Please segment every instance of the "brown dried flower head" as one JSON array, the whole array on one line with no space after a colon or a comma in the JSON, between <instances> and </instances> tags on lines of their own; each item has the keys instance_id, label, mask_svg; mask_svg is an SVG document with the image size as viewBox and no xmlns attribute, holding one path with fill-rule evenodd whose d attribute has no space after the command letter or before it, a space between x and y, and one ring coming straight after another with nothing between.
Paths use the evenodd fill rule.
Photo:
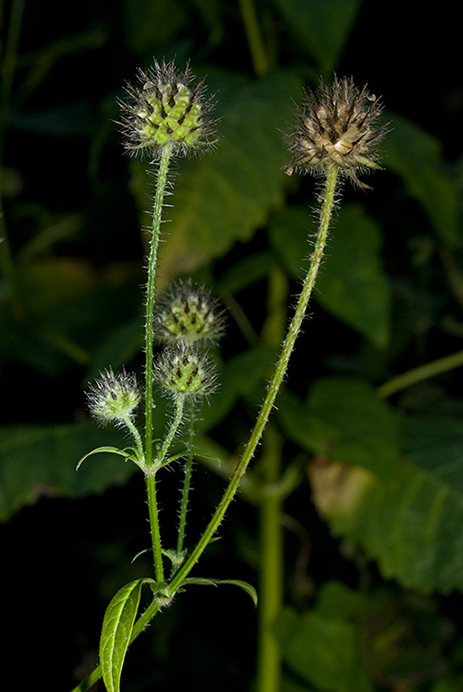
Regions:
<instances>
[{"instance_id":1,"label":"brown dried flower head","mask_svg":"<svg viewBox=\"0 0 463 692\"><path fill-rule=\"evenodd\" d=\"M293 161L285 169L289 176L295 170L321 175L325 174L332 164L339 166L340 172L358 186L368 188L358 178L358 174L370 169L379 169L377 144L385 132L385 127L378 127L374 124L383 109L380 99L368 93L366 84L362 89L358 89L351 79L334 77L333 86L326 86L322 81L318 92L308 91L302 108L298 110L296 128L290 137L289 147L293 155Z\"/></svg>"},{"instance_id":2,"label":"brown dried flower head","mask_svg":"<svg viewBox=\"0 0 463 692\"><path fill-rule=\"evenodd\" d=\"M130 102L119 101L122 111L122 130L125 148L132 154L147 152L150 156L159 154L163 147L172 146L175 152L185 155L202 150L213 145L212 132L212 124L208 116L212 106L211 100L203 100L203 81L192 88L192 80L189 66L184 73L179 73L173 63L160 63L155 60L154 67L145 72L139 68L138 73L139 84L135 87L127 82L125 89L130 98Z\"/></svg>"}]
</instances>

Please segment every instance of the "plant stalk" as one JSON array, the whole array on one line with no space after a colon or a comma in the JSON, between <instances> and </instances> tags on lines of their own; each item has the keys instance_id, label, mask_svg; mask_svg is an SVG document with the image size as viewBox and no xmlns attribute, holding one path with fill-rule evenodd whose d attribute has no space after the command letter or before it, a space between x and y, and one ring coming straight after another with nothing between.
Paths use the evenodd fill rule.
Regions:
<instances>
[{"instance_id":1,"label":"plant stalk","mask_svg":"<svg viewBox=\"0 0 463 692\"><path fill-rule=\"evenodd\" d=\"M159 245L163 203L166 190L169 165L172 154L172 145L165 145L162 150L159 166L153 208L150 247L148 262L148 274L146 290L145 343L145 462L148 469L152 468L154 462L153 439L153 410L154 406L153 391L154 382L153 373L153 355L154 339L153 320L158 249ZM160 582L164 581L164 574L162 558L162 549L157 502L155 472L146 476L146 485L154 564L156 581Z\"/></svg>"},{"instance_id":2,"label":"plant stalk","mask_svg":"<svg viewBox=\"0 0 463 692\"><path fill-rule=\"evenodd\" d=\"M312 254L309 268L303 284L295 312L290 324L273 377L268 388L266 396L248 442L244 450L241 458L217 508L208 525L189 557L174 576L168 587L169 594L173 594L195 565L220 525L226 512L238 489L241 481L261 439L280 388L287 371L289 360L299 333L314 286L326 243L335 202L338 173L338 168L336 164L331 164L326 178L319 226L314 250Z\"/></svg>"},{"instance_id":3,"label":"plant stalk","mask_svg":"<svg viewBox=\"0 0 463 692\"><path fill-rule=\"evenodd\" d=\"M279 692L281 687L281 653L273 630L276 618L281 611L283 599L283 576L284 554L282 516L284 496L278 493L265 493L266 487L278 483L281 477L282 439L275 427L270 425L265 433L265 450L261 460L264 474L261 499L259 507L260 520L259 525L260 550L259 569L259 611L256 692Z\"/></svg>"},{"instance_id":4,"label":"plant stalk","mask_svg":"<svg viewBox=\"0 0 463 692\"><path fill-rule=\"evenodd\" d=\"M193 465L193 453L189 451L185 462L183 483L181 495L177 545L177 555L180 556L183 552L186 530L186 526L192 475ZM189 442L188 446L190 450L193 448L195 430L194 419L194 406L192 400L189 401L189 430L188 434Z\"/></svg>"}]
</instances>

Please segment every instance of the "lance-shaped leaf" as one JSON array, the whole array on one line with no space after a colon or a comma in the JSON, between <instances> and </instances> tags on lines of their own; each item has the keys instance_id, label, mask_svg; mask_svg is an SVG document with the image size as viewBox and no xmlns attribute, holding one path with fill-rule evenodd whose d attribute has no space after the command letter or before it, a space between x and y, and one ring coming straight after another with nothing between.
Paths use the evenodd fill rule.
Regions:
<instances>
[{"instance_id":1,"label":"lance-shaped leaf","mask_svg":"<svg viewBox=\"0 0 463 692\"><path fill-rule=\"evenodd\" d=\"M109 453L118 455L123 457L127 460L131 460L140 465L140 461L136 450L133 448L120 449L112 446L103 446L92 450L83 456L79 461L77 465L76 470L78 470L83 462L89 457L95 454L104 453Z\"/></svg>"},{"instance_id":2,"label":"lance-shaped leaf","mask_svg":"<svg viewBox=\"0 0 463 692\"><path fill-rule=\"evenodd\" d=\"M193 578L187 578L182 582L182 586L184 586L192 584L209 586L207 585L218 586L224 584L228 584L237 586L245 591L252 599L255 606L257 607L258 599L256 589L250 584L242 580L226 579Z\"/></svg>"},{"instance_id":3,"label":"lance-shaped leaf","mask_svg":"<svg viewBox=\"0 0 463 692\"><path fill-rule=\"evenodd\" d=\"M152 579L142 578L133 581L121 588L112 599L106 611L103 622L99 649L101 670L104 683L108 692L120 692L120 681L122 669L127 650L131 640L134 625L139 606L142 586L145 582L155 585Z\"/></svg>"}]
</instances>

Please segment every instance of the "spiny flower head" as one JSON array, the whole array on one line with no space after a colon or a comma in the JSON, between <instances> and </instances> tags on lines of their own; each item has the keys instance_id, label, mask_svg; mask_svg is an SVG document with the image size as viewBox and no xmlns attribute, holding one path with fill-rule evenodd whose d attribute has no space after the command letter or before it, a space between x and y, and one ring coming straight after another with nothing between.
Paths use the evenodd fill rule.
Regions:
<instances>
[{"instance_id":1,"label":"spiny flower head","mask_svg":"<svg viewBox=\"0 0 463 692\"><path fill-rule=\"evenodd\" d=\"M110 367L101 374L99 378L91 385L87 393L88 405L91 415L98 419L103 423L113 422L118 423L123 423L131 418L142 397L137 385L135 375L127 374L124 368L117 376Z\"/></svg>"},{"instance_id":2,"label":"spiny flower head","mask_svg":"<svg viewBox=\"0 0 463 692\"><path fill-rule=\"evenodd\" d=\"M290 137L289 147L293 154L293 162L285 169L289 176L295 170L324 175L333 163L339 166L340 172L360 187L369 187L358 179L357 174L366 170L382 168L377 164L377 145L384 133L384 128L373 125L383 109L380 99L368 93L366 84L361 90L355 86L352 79L343 78L339 80L335 76L333 86L326 86L322 81L317 94L308 89L303 107L298 110L296 129Z\"/></svg>"},{"instance_id":3,"label":"spiny flower head","mask_svg":"<svg viewBox=\"0 0 463 692\"><path fill-rule=\"evenodd\" d=\"M209 395L214 391L216 384L216 376L207 355L201 352L190 343L184 341L180 341L174 345L166 347L157 358L154 363L154 376L159 384L176 397L181 396L187 396L196 398Z\"/></svg>"},{"instance_id":4,"label":"spiny flower head","mask_svg":"<svg viewBox=\"0 0 463 692\"><path fill-rule=\"evenodd\" d=\"M162 296L155 307L154 320L154 328L156 337L161 341L170 342L181 340L192 342L200 340L215 342L219 339L223 332L224 324L224 312L220 309L218 301L212 297L209 291L203 286L194 286L191 279L184 281L180 280Z\"/></svg>"},{"instance_id":5,"label":"spiny flower head","mask_svg":"<svg viewBox=\"0 0 463 692\"><path fill-rule=\"evenodd\" d=\"M154 67L145 72L139 68L138 73L139 84L134 86L127 82L125 89L130 98L130 103L119 102L122 109L122 131L125 138L124 143L126 149L133 154L146 151L150 155L158 155L164 146L172 146L176 152L184 155L207 148L213 144L211 126L208 116L212 106L211 101L203 99L203 82L191 87L191 74L188 66L184 73L179 73L173 63L160 63L155 60Z\"/></svg>"}]
</instances>

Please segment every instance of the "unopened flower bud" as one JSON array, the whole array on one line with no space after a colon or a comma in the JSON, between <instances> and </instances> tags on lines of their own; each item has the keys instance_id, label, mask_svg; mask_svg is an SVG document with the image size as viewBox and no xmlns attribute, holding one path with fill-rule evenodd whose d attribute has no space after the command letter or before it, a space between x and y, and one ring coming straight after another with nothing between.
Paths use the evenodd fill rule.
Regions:
<instances>
[{"instance_id":1,"label":"unopened flower bud","mask_svg":"<svg viewBox=\"0 0 463 692\"><path fill-rule=\"evenodd\" d=\"M207 147L213 144L211 137L211 124L208 117L212 106L211 101L203 98L203 82L191 88L191 78L189 68L183 73L178 73L173 63L166 64L154 61L154 66L145 73L141 68L138 72L139 86L126 85L126 91L131 99L130 103L120 102L123 114L122 125L126 149L132 153L147 151L151 155L157 155L164 146L171 145L175 151L184 155Z\"/></svg>"},{"instance_id":2,"label":"unopened flower bud","mask_svg":"<svg viewBox=\"0 0 463 692\"><path fill-rule=\"evenodd\" d=\"M381 168L377 162L377 145L385 131L384 127L377 127L374 123L383 109L380 99L368 93L366 85L360 91L349 78L339 80L335 77L333 85L328 87L321 82L319 92L315 94L309 90L302 108L298 111L296 129L290 137L289 146L293 154L293 161L285 170L290 176L294 170L324 175L332 164L337 165L341 173L359 187L368 187L357 178L358 174L367 170Z\"/></svg>"},{"instance_id":3,"label":"unopened flower bud","mask_svg":"<svg viewBox=\"0 0 463 692\"><path fill-rule=\"evenodd\" d=\"M140 401L141 395L137 385L135 376L127 374L124 368L119 374L115 375L111 368L101 373L100 377L91 385L87 394L88 405L91 415L98 419L103 423L113 422L118 423L123 423L132 417L132 415Z\"/></svg>"},{"instance_id":4,"label":"unopened flower bud","mask_svg":"<svg viewBox=\"0 0 463 692\"><path fill-rule=\"evenodd\" d=\"M218 301L212 297L209 291L204 286L193 286L191 279L185 281L179 281L161 297L155 308L154 319L154 328L156 337L161 341L170 342L181 340L192 342L199 340L217 342L223 331L224 323L223 310L220 309Z\"/></svg>"},{"instance_id":5,"label":"unopened flower bud","mask_svg":"<svg viewBox=\"0 0 463 692\"><path fill-rule=\"evenodd\" d=\"M174 345L166 347L155 361L154 366L154 375L159 384L175 396L186 396L199 397L206 396L214 391L216 378L213 367L204 353L200 352L189 343L180 341Z\"/></svg>"}]
</instances>

